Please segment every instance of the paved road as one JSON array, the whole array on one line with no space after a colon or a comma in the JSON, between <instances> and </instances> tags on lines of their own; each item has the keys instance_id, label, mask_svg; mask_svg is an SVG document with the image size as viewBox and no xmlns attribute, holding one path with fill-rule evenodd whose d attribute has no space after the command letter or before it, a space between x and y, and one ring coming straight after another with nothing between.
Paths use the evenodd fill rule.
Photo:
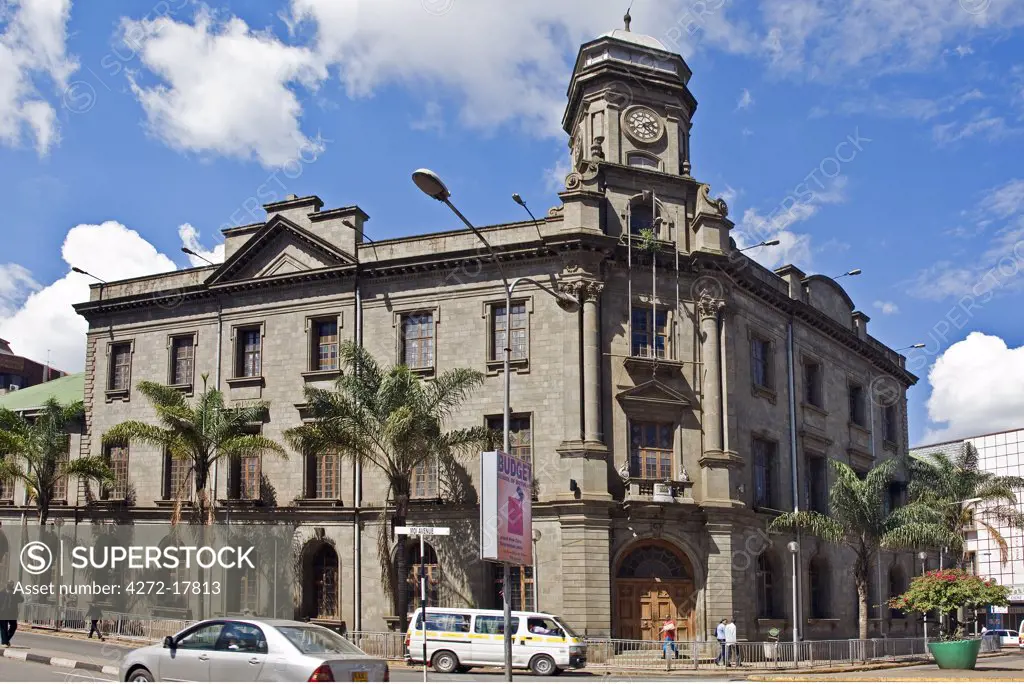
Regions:
<instances>
[{"instance_id":1,"label":"paved road","mask_svg":"<svg viewBox=\"0 0 1024 684\"><path fill-rule=\"evenodd\" d=\"M15 682L21 681L28 682L81 682L116 681L116 677L96 673L56 668L45 665L17 661L4 658L0 662L0 680Z\"/></svg>"},{"instance_id":2,"label":"paved road","mask_svg":"<svg viewBox=\"0 0 1024 684\"><path fill-rule=\"evenodd\" d=\"M38 652L59 651L63 654L74 654L78 659L98 664L119 666L125 655L136 647L114 644L108 641L86 640L60 636L55 634L32 633L25 630L20 630L14 635L13 646L17 649L25 649Z\"/></svg>"}]
</instances>

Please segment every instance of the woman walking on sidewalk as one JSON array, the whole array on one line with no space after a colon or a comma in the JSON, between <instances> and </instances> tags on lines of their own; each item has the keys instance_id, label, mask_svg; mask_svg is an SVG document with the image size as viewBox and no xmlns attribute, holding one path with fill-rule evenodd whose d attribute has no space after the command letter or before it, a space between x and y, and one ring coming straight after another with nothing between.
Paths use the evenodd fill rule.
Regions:
<instances>
[{"instance_id":1,"label":"woman walking on sidewalk","mask_svg":"<svg viewBox=\"0 0 1024 684\"><path fill-rule=\"evenodd\" d=\"M663 635L663 658L667 658L669 647L673 652L673 658L678 658L678 649L675 643L676 633L676 625L673 618L666 618L659 632Z\"/></svg>"}]
</instances>

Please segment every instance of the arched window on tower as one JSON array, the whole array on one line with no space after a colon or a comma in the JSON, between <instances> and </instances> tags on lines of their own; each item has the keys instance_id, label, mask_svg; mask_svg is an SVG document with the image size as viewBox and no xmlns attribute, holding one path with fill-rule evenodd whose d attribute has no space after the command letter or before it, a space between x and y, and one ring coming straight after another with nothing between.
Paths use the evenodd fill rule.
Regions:
<instances>
[{"instance_id":1,"label":"arched window on tower","mask_svg":"<svg viewBox=\"0 0 1024 684\"><path fill-rule=\"evenodd\" d=\"M641 168L646 168L654 170L661 170L661 162L657 157L643 152L631 152L627 154L627 164L632 167Z\"/></svg>"},{"instance_id":2,"label":"arched window on tower","mask_svg":"<svg viewBox=\"0 0 1024 684\"><path fill-rule=\"evenodd\" d=\"M638 198L631 203L630 208L630 233L633 235L640 235L643 230L655 230L655 237L663 238L662 232L656 224L656 218L660 215L660 211L656 214L653 206L653 200Z\"/></svg>"}]
</instances>

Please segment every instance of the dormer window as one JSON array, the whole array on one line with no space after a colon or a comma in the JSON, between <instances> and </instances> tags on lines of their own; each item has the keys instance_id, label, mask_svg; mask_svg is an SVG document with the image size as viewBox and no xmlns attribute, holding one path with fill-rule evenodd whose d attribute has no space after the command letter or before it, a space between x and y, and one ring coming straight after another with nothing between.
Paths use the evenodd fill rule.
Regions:
<instances>
[{"instance_id":1,"label":"dormer window","mask_svg":"<svg viewBox=\"0 0 1024 684\"><path fill-rule=\"evenodd\" d=\"M654 170L661 170L661 161L655 156L640 152L629 152L626 157L628 166L639 168L646 168Z\"/></svg>"}]
</instances>

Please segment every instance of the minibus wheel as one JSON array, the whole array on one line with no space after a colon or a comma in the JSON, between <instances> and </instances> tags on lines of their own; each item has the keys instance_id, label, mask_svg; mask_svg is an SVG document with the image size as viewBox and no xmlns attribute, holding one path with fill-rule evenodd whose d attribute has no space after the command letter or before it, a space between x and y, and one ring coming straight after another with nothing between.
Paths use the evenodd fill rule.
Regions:
<instances>
[{"instance_id":1,"label":"minibus wheel","mask_svg":"<svg viewBox=\"0 0 1024 684\"><path fill-rule=\"evenodd\" d=\"M432 660L433 666L436 672L446 674L450 674L456 672L459 667L459 662L457 657L453 652L445 650L446 651L438 651L433 654Z\"/></svg>"},{"instance_id":2,"label":"minibus wheel","mask_svg":"<svg viewBox=\"0 0 1024 684\"><path fill-rule=\"evenodd\" d=\"M538 655L533 658L530 663L530 669L535 675L542 676L549 676L557 674L557 668L553 659L547 655Z\"/></svg>"}]
</instances>

